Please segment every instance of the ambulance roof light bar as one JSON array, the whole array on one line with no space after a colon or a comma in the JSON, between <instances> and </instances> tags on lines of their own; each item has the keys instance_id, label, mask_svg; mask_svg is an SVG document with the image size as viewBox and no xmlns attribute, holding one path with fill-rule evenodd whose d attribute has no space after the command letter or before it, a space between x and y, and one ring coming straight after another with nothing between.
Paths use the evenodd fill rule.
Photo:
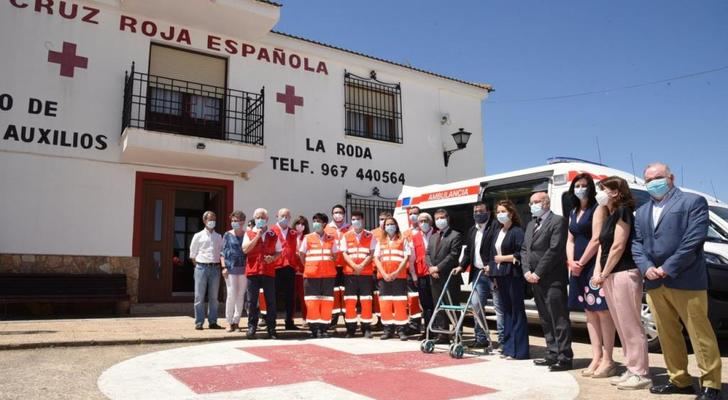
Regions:
<instances>
[{"instance_id":1,"label":"ambulance roof light bar","mask_svg":"<svg viewBox=\"0 0 728 400\"><path fill-rule=\"evenodd\" d=\"M569 157L557 156L553 157L547 159L547 164L549 165L561 163L571 163L576 162L585 163L607 167L604 164L592 161L577 158Z\"/></svg>"}]
</instances>

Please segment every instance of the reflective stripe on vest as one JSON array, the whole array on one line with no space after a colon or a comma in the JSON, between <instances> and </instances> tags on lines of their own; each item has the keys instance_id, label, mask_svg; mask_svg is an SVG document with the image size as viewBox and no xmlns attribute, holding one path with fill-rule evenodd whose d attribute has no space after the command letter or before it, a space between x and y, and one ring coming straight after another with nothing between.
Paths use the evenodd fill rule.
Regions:
<instances>
[{"instance_id":1,"label":"reflective stripe on vest","mask_svg":"<svg viewBox=\"0 0 728 400\"><path fill-rule=\"evenodd\" d=\"M351 230L342 236L346 242L347 249L347 253L352 260L356 263L359 263L363 261L371 254L371 244L373 239L373 235L365 230L361 233L359 242L357 240L357 236L355 230ZM366 264L360 273L361 275L373 273L373 263L370 259L370 262ZM349 265L345 265L344 269L344 273L349 275L354 274L354 270Z\"/></svg>"},{"instance_id":2,"label":"reflective stripe on vest","mask_svg":"<svg viewBox=\"0 0 728 400\"><path fill-rule=\"evenodd\" d=\"M333 236L326 234L321 239L317 233L312 233L305 236L307 250L306 253L304 269L304 278L328 278L336 276L336 270L335 263L332 259L333 254L332 250L336 240Z\"/></svg>"}]
</instances>

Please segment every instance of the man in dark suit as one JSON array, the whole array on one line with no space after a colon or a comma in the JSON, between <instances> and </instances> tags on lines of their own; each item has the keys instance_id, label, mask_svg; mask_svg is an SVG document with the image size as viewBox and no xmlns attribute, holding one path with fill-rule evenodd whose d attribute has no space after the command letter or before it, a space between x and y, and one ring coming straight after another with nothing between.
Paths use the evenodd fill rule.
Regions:
<instances>
[{"instance_id":1,"label":"man in dark suit","mask_svg":"<svg viewBox=\"0 0 728 400\"><path fill-rule=\"evenodd\" d=\"M484 309L488 298L492 294L497 320L498 340L502 343L503 316L498 295L493 289L493 284L489 276L488 266L491 256L491 251L493 238L500 226L495 219L485 203L479 202L473 205L473 214L475 225L469 230L465 244L464 255L459 267L454 270L458 273L471 267L468 278L474 292L471 301L472 310L480 310L481 319L485 321ZM474 347L487 348L491 345L487 332L475 321L475 343ZM479 280L475 281L481 271Z\"/></svg>"},{"instance_id":2,"label":"man in dark suit","mask_svg":"<svg viewBox=\"0 0 728 400\"><path fill-rule=\"evenodd\" d=\"M449 216L446 210L440 208L434 213L435 223L440 232L431 236L428 245L426 259L426 263L429 267L430 278L433 300L436 304L444 289L449 293L452 303L448 301L444 304L458 304L460 289L462 282L460 275L453 276L448 287L445 287L445 283L452 270L458 266L458 261L461 250L461 236L459 232L453 230L449 225ZM447 331L449 325L448 320L440 311L435 318L434 327ZM440 334L436 340L437 344L449 344L449 335Z\"/></svg>"},{"instance_id":3,"label":"man in dark suit","mask_svg":"<svg viewBox=\"0 0 728 400\"><path fill-rule=\"evenodd\" d=\"M688 371L688 356L683 333L683 324L686 328L701 372L700 383L702 387L697 399L702 400L720 399L722 362L714 330L708 318L708 279L703 250L703 245L707 236L709 221L708 205L704 197L683 192L674 186L674 177L668 166L662 163L656 163L648 166L644 172L646 187L652 199L637 210L635 220L635 234L632 245L632 251L635 262L646 279L647 299L650 308L654 315L664 359L669 373L669 383L651 387L650 392L656 394L693 394L692 379Z\"/></svg>"},{"instance_id":4,"label":"man in dark suit","mask_svg":"<svg viewBox=\"0 0 728 400\"><path fill-rule=\"evenodd\" d=\"M566 252L567 228L564 218L550 211L550 200L546 192L537 192L530 197L530 205L533 218L528 224L521 254L524 277L531 286L541 321L548 352L545 358L534 360L535 365L548 366L551 371L563 371L572 369L573 352L571 346L571 334L569 314L567 303L568 274L566 264Z\"/></svg>"}]
</instances>

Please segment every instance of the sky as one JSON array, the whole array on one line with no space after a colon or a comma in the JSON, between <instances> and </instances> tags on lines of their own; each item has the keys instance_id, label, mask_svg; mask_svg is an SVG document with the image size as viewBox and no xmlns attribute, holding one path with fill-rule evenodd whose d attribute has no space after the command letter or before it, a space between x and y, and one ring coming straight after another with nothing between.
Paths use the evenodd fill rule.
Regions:
<instances>
[{"instance_id":1,"label":"sky","mask_svg":"<svg viewBox=\"0 0 728 400\"><path fill-rule=\"evenodd\" d=\"M544 164L549 157L566 156L598 161L618 169L632 171L632 156L638 176L649 162L658 161L669 163L679 185L710 193L728 202L728 0L612 0L608 1L514 0L369 0L365 1L319 0L282 0L281 18L275 29L473 82L490 83L496 90L483 104L485 173L492 174Z\"/></svg>"}]
</instances>

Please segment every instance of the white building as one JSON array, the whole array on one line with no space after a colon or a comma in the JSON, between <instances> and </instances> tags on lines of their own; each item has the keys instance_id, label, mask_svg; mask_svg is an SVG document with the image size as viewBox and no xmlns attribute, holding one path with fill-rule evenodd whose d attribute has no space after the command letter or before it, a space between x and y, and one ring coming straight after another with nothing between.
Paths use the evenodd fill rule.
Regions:
<instances>
[{"instance_id":1,"label":"white building","mask_svg":"<svg viewBox=\"0 0 728 400\"><path fill-rule=\"evenodd\" d=\"M480 176L484 169L481 104L491 90L488 85L471 83L271 30L278 21L281 6L272 2L249 0L7 0L0 2L0 181L0 256L0 272L125 272L132 302L190 302L193 275L184 255L192 233L201 228L200 216L205 209L215 210L224 222L231 211L240 208L250 217L254 208L291 208L294 215L328 212L336 202L366 211L370 225L380 208L392 208L403 183L416 186ZM451 134L462 128L472 134L466 148L454 154L446 168L442 152L455 147ZM381 197L371 196L375 187Z\"/></svg>"}]
</instances>

